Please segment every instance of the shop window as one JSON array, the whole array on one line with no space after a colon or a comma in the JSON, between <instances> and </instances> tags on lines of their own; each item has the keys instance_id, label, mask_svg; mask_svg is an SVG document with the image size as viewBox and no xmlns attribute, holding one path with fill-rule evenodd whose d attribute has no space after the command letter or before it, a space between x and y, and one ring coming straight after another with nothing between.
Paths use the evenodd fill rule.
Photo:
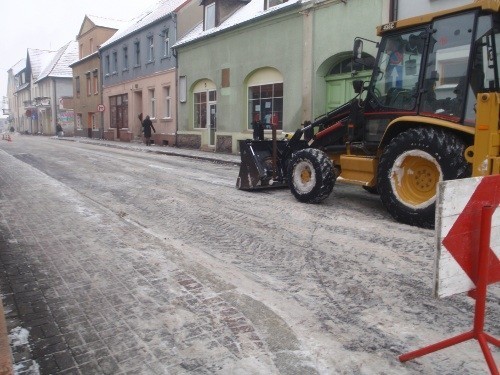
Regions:
<instances>
[{"instance_id":1,"label":"shop window","mask_svg":"<svg viewBox=\"0 0 500 375\"><path fill-rule=\"evenodd\" d=\"M278 129L283 129L283 83L271 83L262 85L248 87L248 103L249 109L248 128L252 130L254 122L259 121L264 124L265 129L271 129L271 124L276 124Z\"/></svg>"},{"instance_id":2,"label":"shop window","mask_svg":"<svg viewBox=\"0 0 500 375\"><path fill-rule=\"evenodd\" d=\"M194 92L194 128L207 128L209 124L210 115L209 111L210 105L216 104L217 97L216 90L204 90L203 92Z\"/></svg>"},{"instance_id":3,"label":"shop window","mask_svg":"<svg viewBox=\"0 0 500 375\"><path fill-rule=\"evenodd\" d=\"M128 94L113 96L109 97L110 117L110 127L119 129L128 127Z\"/></svg>"}]
</instances>

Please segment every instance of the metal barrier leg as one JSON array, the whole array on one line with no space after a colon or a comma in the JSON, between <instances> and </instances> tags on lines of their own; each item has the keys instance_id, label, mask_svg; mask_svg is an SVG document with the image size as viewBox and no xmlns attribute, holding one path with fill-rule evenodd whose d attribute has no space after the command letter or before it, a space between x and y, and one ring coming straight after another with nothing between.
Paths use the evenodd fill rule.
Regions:
<instances>
[{"instance_id":1,"label":"metal barrier leg","mask_svg":"<svg viewBox=\"0 0 500 375\"><path fill-rule=\"evenodd\" d=\"M475 305L474 326L473 330L456 336L429 346L399 356L399 360L403 362L423 356L457 344L472 339L478 340L480 346L488 366L492 375L500 375L494 359L488 346L488 342L500 347L500 341L484 332L484 326L486 307L486 300L488 280L491 228L492 217L496 207L489 206L483 206L481 216L480 241L478 259L478 274L475 293Z\"/></svg>"}]
</instances>

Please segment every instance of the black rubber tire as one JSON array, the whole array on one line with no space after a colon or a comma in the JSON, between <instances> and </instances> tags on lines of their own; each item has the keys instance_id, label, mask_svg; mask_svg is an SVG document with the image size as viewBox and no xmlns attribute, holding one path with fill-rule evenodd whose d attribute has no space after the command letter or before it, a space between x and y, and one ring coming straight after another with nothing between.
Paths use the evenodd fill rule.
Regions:
<instances>
[{"instance_id":1,"label":"black rubber tire","mask_svg":"<svg viewBox=\"0 0 500 375\"><path fill-rule=\"evenodd\" d=\"M294 152L288 167L288 184L292 193L299 202L310 203L319 203L329 196L333 188L335 181L335 177L333 163L323 151L312 148L308 148ZM302 172L309 173L310 178L306 181L301 177Z\"/></svg>"},{"instance_id":2,"label":"black rubber tire","mask_svg":"<svg viewBox=\"0 0 500 375\"><path fill-rule=\"evenodd\" d=\"M387 145L382 154L378 168L378 189L383 204L389 213L399 222L425 228L433 228L435 220L435 203L438 185L439 181L464 178L471 176L471 168L465 159L464 152L466 147L463 141L455 135L441 129L419 127L408 130L399 134ZM429 195L429 199L416 204L409 201L408 197L417 196L421 193ZM417 168L406 168L411 172L406 174L405 167L411 166L411 160L417 160L423 173ZM429 164L430 174L425 175L425 163Z\"/></svg>"},{"instance_id":3,"label":"black rubber tire","mask_svg":"<svg viewBox=\"0 0 500 375\"><path fill-rule=\"evenodd\" d=\"M378 191L378 187L376 186L371 187L367 186L362 186L363 189L371 194L377 195L379 194Z\"/></svg>"}]
</instances>

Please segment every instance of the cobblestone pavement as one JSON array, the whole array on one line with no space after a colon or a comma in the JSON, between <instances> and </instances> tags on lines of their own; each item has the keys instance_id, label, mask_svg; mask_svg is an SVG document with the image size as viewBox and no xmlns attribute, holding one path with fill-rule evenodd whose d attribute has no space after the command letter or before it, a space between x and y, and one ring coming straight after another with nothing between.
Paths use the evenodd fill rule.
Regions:
<instances>
[{"instance_id":1,"label":"cobblestone pavement","mask_svg":"<svg viewBox=\"0 0 500 375\"><path fill-rule=\"evenodd\" d=\"M471 328L473 304L465 295L442 300L432 299L433 231L396 224L382 208L378 198L359 189L339 184L330 198L321 205L299 205L285 188L257 194L234 189L239 157L177 148L94 140L21 136L0 146L0 293L3 300L17 374L224 374L427 375L484 374L487 369L477 342L464 343L452 349L402 364L396 356ZM487 332L498 334L499 289L494 287L489 296ZM163 154L208 159L210 163L185 158L167 157ZM500 361L498 348L492 354Z\"/></svg>"},{"instance_id":2,"label":"cobblestone pavement","mask_svg":"<svg viewBox=\"0 0 500 375\"><path fill-rule=\"evenodd\" d=\"M167 146L157 146L155 145L147 146L143 143L131 142L109 141L105 140L76 137L63 137L56 140L64 141L68 141L93 144L106 147L119 148L138 151L185 157L214 161L222 163L236 164L240 164L240 155L219 153L214 152L180 148Z\"/></svg>"},{"instance_id":3,"label":"cobblestone pavement","mask_svg":"<svg viewBox=\"0 0 500 375\"><path fill-rule=\"evenodd\" d=\"M231 286L221 281L214 284L218 289L205 285L176 264L168 255L168 244L150 236L141 229L72 192L63 190L63 185L0 151L0 261L0 286L9 332L17 332L12 341L15 369L18 374L129 374L238 373L235 363L245 363L246 368L255 368L254 373L276 373L276 368L269 355L269 349L244 314L219 295L231 292ZM291 340L284 347L293 350L295 344ZM203 349L204 360L194 353ZM64 231L45 229L63 227ZM299 371L307 374L307 368ZM29 333L29 347L26 337Z\"/></svg>"}]
</instances>

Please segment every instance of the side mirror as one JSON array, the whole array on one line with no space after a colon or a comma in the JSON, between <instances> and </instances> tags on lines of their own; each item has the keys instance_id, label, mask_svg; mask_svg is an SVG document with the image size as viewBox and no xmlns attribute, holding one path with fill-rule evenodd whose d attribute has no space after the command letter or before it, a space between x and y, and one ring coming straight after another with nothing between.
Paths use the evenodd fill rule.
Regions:
<instances>
[{"instance_id":1,"label":"side mirror","mask_svg":"<svg viewBox=\"0 0 500 375\"><path fill-rule=\"evenodd\" d=\"M363 46L363 41L359 39L355 39L354 41L353 52L353 56L354 60L358 60L362 58Z\"/></svg>"},{"instance_id":2,"label":"side mirror","mask_svg":"<svg viewBox=\"0 0 500 375\"><path fill-rule=\"evenodd\" d=\"M356 94L360 94L361 93L363 89L364 83L362 80L354 80L352 83L354 90Z\"/></svg>"}]
</instances>

